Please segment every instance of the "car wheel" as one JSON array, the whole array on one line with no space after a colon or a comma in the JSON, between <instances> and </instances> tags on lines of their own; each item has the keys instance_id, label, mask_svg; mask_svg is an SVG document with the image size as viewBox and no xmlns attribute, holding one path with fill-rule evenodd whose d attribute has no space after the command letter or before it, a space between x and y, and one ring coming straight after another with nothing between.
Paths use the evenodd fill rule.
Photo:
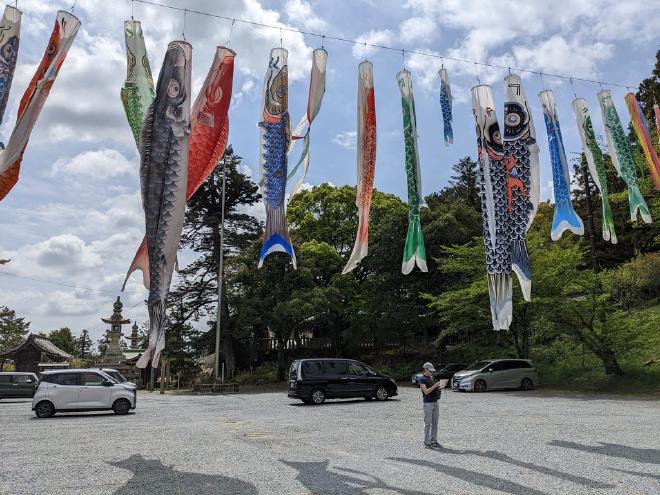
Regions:
<instances>
[{"instance_id":1,"label":"car wheel","mask_svg":"<svg viewBox=\"0 0 660 495\"><path fill-rule=\"evenodd\" d=\"M521 382L521 389L525 391L533 390L534 386L534 385L532 380L528 378L524 378Z\"/></svg>"},{"instance_id":2,"label":"car wheel","mask_svg":"<svg viewBox=\"0 0 660 495\"><path fill-rule=\"evenodd\" d=\"M474 391L479 392L485 392L486 388L486 383L485 381L480 379L481 380L477 380L474 384Z\"/></svg>"},{"instance_id":3,"label":"car wheel","mask_svg":"<svg viewBox=\"0 0 660 495\"><path fill-rule=\"evenodd\" d=\"M384 401L388 399L389 395L387 389L383 386L379 386L376 390L375 395L376 399L380 401Z\"/></svg>"},{"instance_id":4,"label":"car wheel","mask_svg":"<svg viewBox=\"0 0 660 495\"><path fill-rule=\"evenodd\" d=\"M55 413L55 409L52 403L48 401L39 402L35 408L35 413L37 417L42 418L47 418L53 416Z\"/></svg>"},{"instance_id":5,"label":"car wheel","mask_svg":"<svg viewBox=\"0 0 660 495\"><path fill-rule=\"evenodd\" d=\"M128 413L130 409L130 404L128 400L124 399L118 399L113 405L113 411L118 415L124 415Z\"/></svg>"},{"instance_id":6,"label":"car wheel","mask_svg":"<svg viewBox=\"0 0 660 495\"><path fill-rule=\"evenodd\" d=\"M312 391L310 395L310 399L313 404L318 405L322 404L325 401L326 395L323 389L317 388Z\"/></svg>"}]
</instances>

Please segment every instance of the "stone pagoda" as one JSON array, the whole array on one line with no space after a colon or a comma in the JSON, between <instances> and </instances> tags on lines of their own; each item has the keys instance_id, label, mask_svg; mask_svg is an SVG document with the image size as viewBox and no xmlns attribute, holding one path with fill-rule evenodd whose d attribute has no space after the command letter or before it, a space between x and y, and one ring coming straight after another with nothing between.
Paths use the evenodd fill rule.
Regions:
<instances>
[{"instance_id":1,"label":"stone pagoda","mask_svg":"<svg viewBox=\"0 0 660 495\"><path fill-rule=\"evenodd\" d=\"M113 315L109 318L101 318L102 322L109 324L111 327L106 333L110 341L107 349L102 358L102 363L105 365L122 363L126 358L122 351L120 340L123 335L121 328L123 324L130 324L130 319L124 319L121 313L123 306L119 296L118 296L113 306Z\"/></svg>"}]
</instances>

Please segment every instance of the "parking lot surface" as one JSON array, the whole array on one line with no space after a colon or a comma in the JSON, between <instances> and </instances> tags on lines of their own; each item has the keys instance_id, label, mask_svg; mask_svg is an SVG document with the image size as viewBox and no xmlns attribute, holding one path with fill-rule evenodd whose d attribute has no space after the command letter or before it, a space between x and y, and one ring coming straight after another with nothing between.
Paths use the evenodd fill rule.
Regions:
<instances>
[{"instance_id":1,"label":"parking lot surface","mask_svg":"<svg viewBox=\"0 0 660 495\"><path fill-rule=\"evenodd\" d=\"M205 494L477 494L504 493L516 495L567 494L660 494L660 405L658 400L594 395L554 394L547 392L442 393L440 450L424 449L421 399L419 390L401 385L398 398L386 402L330 401L321 406L307 406L287 398L284 392L207 396L138 393L138 408L126 417L107 413L61 414L39 421L30 410L29 400L0 400L0 494L114 495Z\"/></svg>"}]
</instances>

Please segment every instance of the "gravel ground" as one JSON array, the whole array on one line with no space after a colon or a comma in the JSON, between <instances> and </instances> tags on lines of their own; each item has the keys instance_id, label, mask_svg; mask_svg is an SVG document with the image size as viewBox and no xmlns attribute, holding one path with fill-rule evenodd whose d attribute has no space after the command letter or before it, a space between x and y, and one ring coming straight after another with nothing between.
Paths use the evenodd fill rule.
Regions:
<instances>
[{"instance_id":1,"label":"gravel ground","mask_svg":"<svg viewBox=\"0 0 660 495\"><path fill-rule=\"evenodd\" d=\"M397 398L386 402L332 401L320 406L306 406L288 399L284 392L213 396L139 394L136 412L124 417L101 413L63 414L41 421L31 412L29 400L0 400L0 495L9 494L122 494L402 494L406 495L507 493L515 495L566 494L660 494L660 405L656 398L627 398L597 395L572 395L541 392L444 393L441 402L441 430L439 439L445 449L437 451L422 448L421 392L403 385Z\"/></svg>"}]
</instances>

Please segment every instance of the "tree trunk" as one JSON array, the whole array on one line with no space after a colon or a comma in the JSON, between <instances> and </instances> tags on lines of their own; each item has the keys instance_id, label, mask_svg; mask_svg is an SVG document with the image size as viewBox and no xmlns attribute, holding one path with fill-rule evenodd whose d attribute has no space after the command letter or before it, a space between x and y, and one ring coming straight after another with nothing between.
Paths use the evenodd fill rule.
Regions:
<instances>
[{"instance_id":1,"label":"tree trunk","mask_svg":"<svg viewBox=\"0 0 660 495\"><path fill-rule=\"evenodd\" d=\"M586 334L584 332L580 332L580 336L584 345L602 361L606 375L623 376L624 374L620 366L613 350L597 335L593 331Z\"/></svg>"},{"instance_id":2,"label":"tree trunk","mask_svg":"<svg viewBox=\"0 0 660 495\"><path fill-rule=\"evenodd\" d=\"M286 365L285 358L285 348L284 350L285 341L278 337L277 341L278 345L277 354L277 375L276 379L279 383L286 380L285 370Z\"/></svg>"}]
</instances>

